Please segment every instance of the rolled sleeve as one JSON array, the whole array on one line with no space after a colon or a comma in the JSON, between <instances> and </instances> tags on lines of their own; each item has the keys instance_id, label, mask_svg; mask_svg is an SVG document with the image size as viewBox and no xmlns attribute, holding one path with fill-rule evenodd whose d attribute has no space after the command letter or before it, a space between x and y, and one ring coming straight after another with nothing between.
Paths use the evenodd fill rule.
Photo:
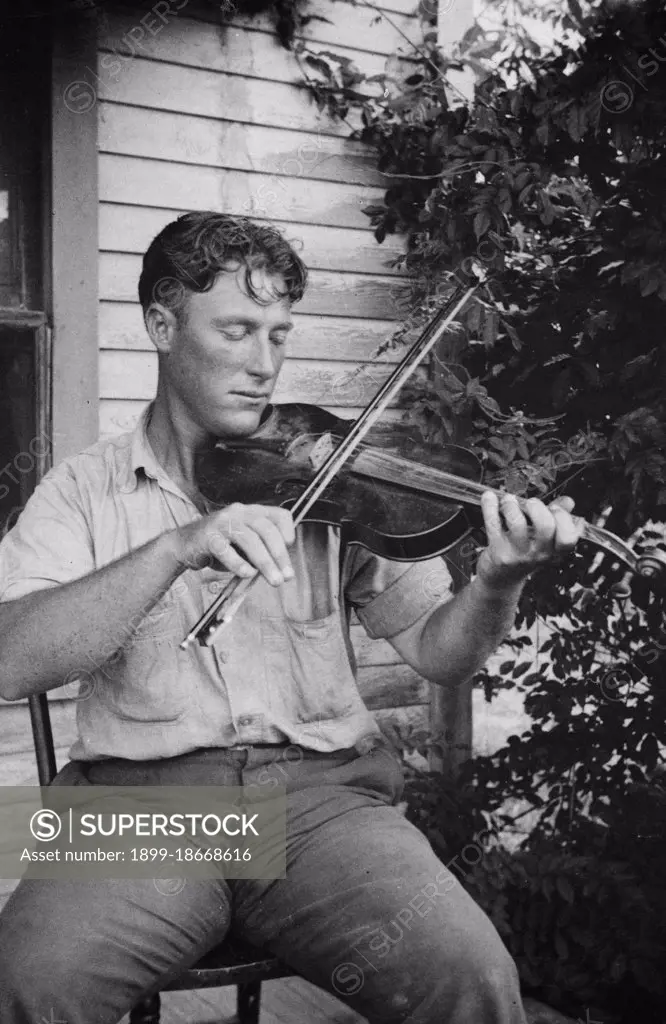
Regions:
<instances>
[{"instance_id":1,"label":"rolled sleeve","mask_svg":"<svg viewBox=\"0 0 666 1024\"><path fill-rule=\"evenodd\" d=\"M12 601L37 591L72 581L90 573L95 568L90 531L85 517L77 484L65 463L47 474L29 499L16 524L0 543L0 602Z\"/></svg>"},{"instance_id":2,"label":"rolled sleeve","mask_svg":"<svg viewBox=\"0 0 666 1024\"><path fill-rule=\"evenodd\" d=\"M347 600L355 609L361 623L370 637L389 639L404 631L427 613L450 600L453 595L452 578L443 559L439 557L416 563L391 562L357 547L349 557L348 580L344 588Z\"/></svg>"}]
</instances>

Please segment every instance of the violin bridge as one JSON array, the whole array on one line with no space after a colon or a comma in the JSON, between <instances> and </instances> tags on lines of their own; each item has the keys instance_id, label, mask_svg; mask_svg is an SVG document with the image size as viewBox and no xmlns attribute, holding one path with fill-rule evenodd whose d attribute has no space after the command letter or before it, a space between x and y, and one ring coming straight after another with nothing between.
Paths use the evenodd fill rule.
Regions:
<instances>
[{"instance_id":1,"label":"violin bridge","mask_svg":"<svg viewBox=\"0 0 666 1024\"><path fill-rule=\"evenodd\" d=\"M334 451L335 447L332 434L327 432L320 436L313 446L309 454L309 459L315 471L318 471Z\"/></svg>"}]
</instances>

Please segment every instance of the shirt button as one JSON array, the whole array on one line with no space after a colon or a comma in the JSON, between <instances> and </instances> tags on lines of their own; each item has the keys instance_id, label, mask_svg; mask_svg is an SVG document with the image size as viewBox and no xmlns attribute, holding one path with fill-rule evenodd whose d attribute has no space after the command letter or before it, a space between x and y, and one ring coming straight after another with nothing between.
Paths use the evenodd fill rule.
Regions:
<instances>
[{"instance_id":1,"label":"shirt button","mask_svg":"<svg viewBox=\"0 0 666 1024\"><path fill-rule=\"evenodd\" d=\"M222 584L218 581L214 581L208 584L208 589L210 593L215 594L219 593L222 589Z\"/></svg>"},{"instance_id":2,"label":"shirt button","mask_svg":"<svg viewBox=\"0 0 666 1024\"><path fill-rule=\"evenodd\" d=\"M255 720L255 716L251 715L242 715L238 720L238 724L243 727L251 725Z\"/></svg>"}]
</instances>

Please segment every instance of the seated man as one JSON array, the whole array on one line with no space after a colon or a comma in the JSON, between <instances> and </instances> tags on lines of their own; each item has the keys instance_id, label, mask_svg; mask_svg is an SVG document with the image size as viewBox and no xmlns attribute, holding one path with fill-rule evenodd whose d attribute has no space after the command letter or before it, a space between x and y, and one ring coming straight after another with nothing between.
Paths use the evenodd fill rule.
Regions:
<instances>
[{"instance_id":1,"label":"seated man","mask_svg":"<svg viewBox=\"0 0 666 1024\"><path fill-rule=\"evenodd\" d=\"M77 707L78 737L56 782L63 784L252 785L272 771L288 792L287 878L195 880L174 893L143 878L85 882L23 878L0 916L0 1019L3 1024L30 1024L51 1018L75 1024L116 1024L141 997L166 983L223 939L231 925L250 942L274 952L306 978L342 997L371 1022L437 1024L526 1024L515 966L489 920L435 856L425 838L398 812L403 773L359 696L349 654L344 603L352 605L370 636L387 638L404 660L430 681L454 687L481 667L511 626L524 579L540 564L575 545L580 532L566 500L549 508L533 499L524 515L514 497L483 496L488 542L472 582L454 597L433 595L432 565L445 574L442 559L411 565L387 561L351 544L340 568L338 530L319 523L295 526L287 509L235 503L212 513L195 485L193 455L208 436L245 437L268 429L271 396L285 355L292 304L302 297L307 273L296 253L274 229L215 213L192 213L170 224L153 240L144 258L139 290L147 331L160 357L157 395L133 432L102 441L55 467L44 479L0 548L0 694L9 701L44 692L79 674L91 683ZM230 575L250 576L261 574L232 621L209 647L177 645Z\"/></svg>"}]
</instances>

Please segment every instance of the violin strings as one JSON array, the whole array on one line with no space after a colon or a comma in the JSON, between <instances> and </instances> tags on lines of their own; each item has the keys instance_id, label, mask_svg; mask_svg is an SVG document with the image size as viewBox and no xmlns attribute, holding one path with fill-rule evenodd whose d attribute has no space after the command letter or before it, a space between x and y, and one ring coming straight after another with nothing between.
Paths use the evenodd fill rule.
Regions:
<instances>
[{"instance_id":1,"label":"violin strings","mask_svg":"<svg viewBox=\"0 0 666 1024\"><path fill-rule=\"evenodd\" d=\"M402 486L461 501L471 501L478 506L483 492L489 490L501 497L503 492L474 481L469 481L443 470L425 467L402 457L364 447L360 450L353 463L353 470L372 477ZM635 565L635 556L629 545L611 533L586 521L583 527L582 539L587 540L626 564L633 569ZM518 496L519 505L524 509L525 501Z\"/></svg>"}]
</instances>

